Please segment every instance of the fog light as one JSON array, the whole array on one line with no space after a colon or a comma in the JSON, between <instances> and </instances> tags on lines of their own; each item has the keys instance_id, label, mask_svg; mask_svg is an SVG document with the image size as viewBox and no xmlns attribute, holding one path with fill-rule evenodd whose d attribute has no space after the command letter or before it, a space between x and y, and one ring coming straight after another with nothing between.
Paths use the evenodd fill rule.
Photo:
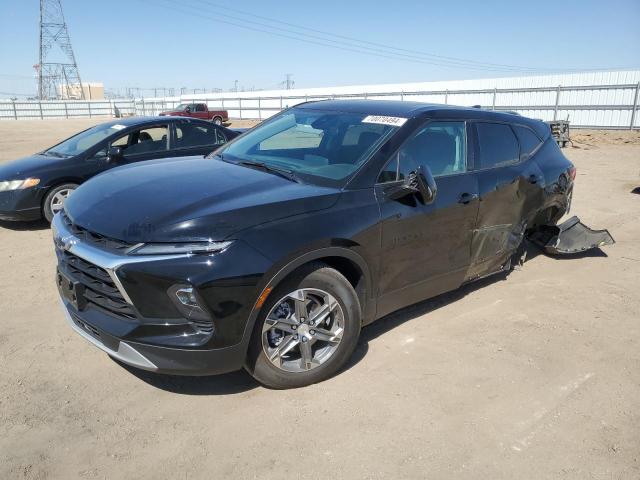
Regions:
<instances>
[{"instance_id":1,"label":"fog light","mask_svg":"<svg viewBox=\"0 0 640 480\"><path fill-rule=\"evenodd\" d=\"M185 288L181 288L176 291L176 295L179 301L184 305L189 307L200 308L194 293L192 287Z\"/></svg>"},{"instance_id":2,"label":"fog light","mask_svg":"<svg viewBox=\"0 0 640 480\"><path fill-rule=\"evenodd\" d=\"M194 288L184 284L182 285L174 285L167 292L176 307L184 317L200 331L204 333L212 333L214 326L210 315L203 306L202 302Z\"/></svg>"}]
</instances>

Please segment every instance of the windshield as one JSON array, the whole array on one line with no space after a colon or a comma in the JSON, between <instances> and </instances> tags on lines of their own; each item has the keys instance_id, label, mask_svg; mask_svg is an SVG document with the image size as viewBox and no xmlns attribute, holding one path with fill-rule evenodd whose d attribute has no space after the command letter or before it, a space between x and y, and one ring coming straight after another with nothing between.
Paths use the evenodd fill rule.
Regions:
<instances>
[{"instance_id":1,"label":"windshield","mask_svg":"<svg viewBox=\"0 0 640 480\"><path fill-rule=\"evenodd\" d=\"M111 135L127 127L123 125L113 124L102 124L91 128L82 132L45 151L44 153L61 156L75 156L93 147Z\"/></svg>"},{"instance_id":2,"label":"windshield","mask_svg":"<svg viewBox=\"0 0 640 480\"><path fill-rule=\"evenodd\" d=\"M376 122L375 117L363 114L300 108L293 108L279 114L215 153L222 154L223 160L235 163L245 161L259 162L271 167L289 170L304 181L335 187L341 186L377 149L398 127Z\"/></svg>"},{"instance_id":3,"label":"windshield","mask_svg":"<svg viewBox=\"0 0 640 480\"><path fill-rule=\"evenodd\" d=\"M173 109L175 111L182 111L186 110L186 108L191 106L191 104L180 104Z\"/></svg>"}]
</instances>

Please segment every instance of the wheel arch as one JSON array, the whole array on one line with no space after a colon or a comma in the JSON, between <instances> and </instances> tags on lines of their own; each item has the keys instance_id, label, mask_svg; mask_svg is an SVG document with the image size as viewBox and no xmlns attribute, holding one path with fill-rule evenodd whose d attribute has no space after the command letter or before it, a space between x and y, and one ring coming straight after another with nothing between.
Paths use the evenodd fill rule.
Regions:
<instances>
[{"instance_id":1,"label":"wheel arch","mask_svg":"<svg viewBox=\"0 0 640 480\"><path fill-rule=\"evenodd\" d=\"M243 336L243 342L248 346L255 323L261 310L262 305L270 293L283 281L301 268L313 262L323 262L340 272L350 282L359 298L363 325L371 322L375 317L376 304L373 295L373 282L371 270L364 258L352 249L336 246L323 248L307 252L291 260L279 268L273 273L268 274L268 280L264 282L259 295L249 315ZM259 307L258 300L262 300Z\"/></svg>"}]
</instances>

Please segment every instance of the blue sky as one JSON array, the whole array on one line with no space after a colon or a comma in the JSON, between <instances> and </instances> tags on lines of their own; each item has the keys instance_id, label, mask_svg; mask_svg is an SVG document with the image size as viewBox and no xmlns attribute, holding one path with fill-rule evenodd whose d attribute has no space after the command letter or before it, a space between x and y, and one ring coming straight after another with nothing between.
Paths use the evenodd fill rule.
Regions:
<instances>
[{"instance_id":1,"label":"blue sky","mask_svg":"<svg viewBox=\"0 0 640 480\"><path fill-rule=\"evenodd\" d=\"M640 0L581 1L569 0L507 1L408 1L325 0L321 2L237 0L63 0L66 18L83 81L104 81L106 88L142 87L211 88L231 89L237 79L241 87L261 89L275 88L291 72L297 87L421 81L517 75L509 70L492 71L488 66L467 63L451 68L439 57L424 57L421 52L479 62L537 68L542 74L549 70L616 68L640 68ZM33 66L38 60L38 0L0 1L0 93L34 93ZM224 21L294 37L292 26L242 14L238 10L315 30L304 30L306 42L231 25ZM371 54L382 50L381 45L405 49L383 57ZM320 40L328 37L317 30L349 37ZM318 45L314 42L338 44L342 49ZM378 44L359 44L357 39ZM370 53L347 51L345 47Z\"/></svg>"}]
</instances>

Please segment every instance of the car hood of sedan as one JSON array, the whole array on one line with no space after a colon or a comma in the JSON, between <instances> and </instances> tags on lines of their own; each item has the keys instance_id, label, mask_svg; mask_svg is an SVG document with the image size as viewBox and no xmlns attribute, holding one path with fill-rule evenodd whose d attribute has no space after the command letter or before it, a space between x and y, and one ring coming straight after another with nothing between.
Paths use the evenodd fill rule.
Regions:
<instances>
[{"instance_id":1,"label":"car hood of sedan","mask_svg":"<svg viewBox=\"0 0 640 480\"><path fill-rule=\"evenodd\" d=\"M95 177L76 190L66 202L65 211L74 223L94 233L132 243L147 242L172 242L228 239L242 230L282 218L329 208L337 201L340 190L293 182L269 173L212 159L197 157L161 160L116 168Z\"/></svg>"},{"instance_id":2,"label":"car hood of sedan","mask_svg":"<svg viewBox=\"0 0 640 480\"><path fill-rule=\"evenodd\" d=\"M65 158L61 158L36 154L34 155L7 162L0 165L0 181L25 179L31 177L37 177L39 173L58 167Z\"/></svg>"}]
</instances>

